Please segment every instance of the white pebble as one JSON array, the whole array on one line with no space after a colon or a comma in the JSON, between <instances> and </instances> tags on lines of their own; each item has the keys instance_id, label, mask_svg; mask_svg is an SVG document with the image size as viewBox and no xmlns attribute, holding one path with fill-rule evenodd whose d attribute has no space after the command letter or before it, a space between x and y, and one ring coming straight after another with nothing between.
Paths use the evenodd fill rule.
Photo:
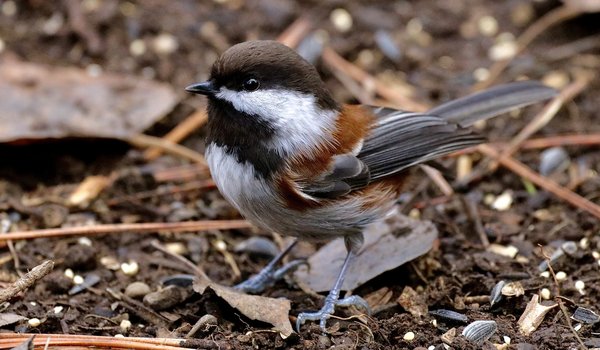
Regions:
<instances>
[{"instance_id":1,"label":"white pebble","mask_svg":"<svg viewBox=\"0 0 600 350\"><path fill-rule=\"evenodd\" d=\"M100 259L100 263L106 268L111 270L115 270L115 271L120 269L120 265L118 261L115 257L109 256L105 256Z\"/></svg>"},{"instance_id":2,"label":"white pebble","mask_svg":"<svg viewBox=\"0 0 600 350\"><path fill-rule=\"evenodd\" d=\"M512 58L517 54L518 48L517 43L513 41L503 41L494 45L489 49L488 54L489 58L494 61L499 61Z\"/></svg>"},{"instance_id":3,"label":"white pebble","mask_svg":"<svg viewBox=\"0 0 600 350\"><path fill-rule=\"evenodd\" d=\"M72 269L68 268L66 270L65 268L64 274L67 278L72 279L74 278L74 273Z\"/></svg>"},{"instance_id":4,"label":"white pebble","mask_svg":"<svg viewBox=\"0 0 600 350\"><path fill-rule=\"evenodd\" d=\"M597 251L593 251L592 254L593 258L597 260L600 259L600 253Z\"/></svg>"},{"instance_id":5,"label":"white pebble","mask_svg":"<svg viewBox=\"0 0 600 350\"><path fill-rule=\"evenodd\" d=\"M129 263L122 263L121 265L121 269L124 274L130 276L136 275L139 271L139 267L138 263L134 261L130 261Z\"/></svg>"},{"instance_id":6,"label":"white pebble","mask_svg":"<svg viewBox=\"0 0 600 350\"><path fill-rule=\"evenodd\" d=\"M473 76L476 81L481 81L485 80L489 77L490 73L488 69L486 68L481 67L479 68L478 68L473 71Z\"/></svg>"},{"instance_id":7,"label":"white pebble","mask_svg":"<svg viewBox=\"0 0 600 350\"><path fill-rule=\"evenodd\" d=\"M332 11L330 15L330 20L333 24L336 29L341 32L347 32L352 28L353 24L353 20L351 14L346 10L342 8L337 8Z\"/></svg>"},{"instance_id":8,"label":"white pebble","mask_svg":"<svg viewBox=\"0 0 600 350\"><path fill-rule=\"evenodd\" d=\"M78 244L84 245L87 246L92 246L92 241L87 237L80 237L78 240Z\"/></svg>"},{"instance_id":9,"label":"white pebble","mask_svg":"<svg viewBox=\"0 0 600 350\"><path fill-rule=\"evenodd\" d=\"M551 297L551 293L549 289L545 288L543 288L540 292L542 299L547 300L549 300Z\"/></svg>"},{"instance_id":10,"label":"white pebble","mask_svg":"<svg viewBox=\"0 0 600 350\"><path fill-rule=\"evenodd\" d=\"M84 282L84 278L80 275L75 275L73 278L73 283L77 285L82 284Z\"/></svg>"},{"instance_id":11,"label":"white pebble","mask_svg":"<svg viewBox=\"0 0 600 350\"><path fill-rule=\"evenodd\" d=\"M549 271L545 271L541 273L540 272L540 276L544 278L548 278L550 277L550 273Z\"/></svg>"},{"instance_id":12,"label":"white pebble","mask_svg":"<svg viewBox=\"0 0 600 350\"><path fill-rule=\"evenodd\" d=\"M503 340L505 344L510 344L511 342L511 338L507 336L503 336Z\"/></svg>"},{"instance_id":13,"label":"white pebble","mask_svg":"<svg viewBox=\"0 0 600 350\"><path fill-rule=\"evenodd\" d=\"M15 15L17 11L17 7L15 2L11 0L10 0L3 2L1 9L2 13L6 16L11 17Z\"/></svg>"},{"instance_id":14,"label":"white pebble","mask_svg":"<svg viewBox=\"0 0 600 350\"><path fill-rule=\"evenodd\" d=\"M130 43L129 48L130 53L134 56L139 56L143 55L146 51L146 45L143 39L136 39Z\"/></svg>"},{"instance_id":15,"label":"white pebble","mask_svg":"<svg viewBox=\"0 0 600 350\"><path fill-rule=\"evenodd\" d=\"M495 36L498 31L498 24L497 20L493 17L489 16L484 16L479 19L478 24L479 31L482 35L490 37Z\"/></svg>"},{"instance_id":16,"label":"white pebble","mask_svg":"<svg viewBox=\"0 0 600 350\"><path fill-rule=\"evenodd\" d=\"M36 318L32 318L28 320L28 325L32 327L37 327L42 323L40 319Z\"/></svg>"},{"instance_id":17,"label":"white pebble","mask_svg":"<svg viewBox=\"0 0 600 350\"><path fill-rule=\"evenodd\" d=\"M492 208L501 211L509 210L513 202L513 196L511 191L505 191L500 195L496 198L492 204Z\"/></svg>"},{"instance_id":18,"label":"white pebble","mask_svg":"<svg viewBox=\"0 0 600 350\"><path fill-rule=\"evenodd\" d=\"M411 341L414 340L415 336L414 332L407 332L403 337L403 339L407 341Z\"/></svg>"},{"instance_id":19,"label":"white pebble","mask_svg":"<svg viewBox=\"0 0 600 350\"><path fill-rule=\"evenodd\" d=\"M565 272L561 271L560 271L556 273L556 278L558 281L562 281L566 279L567 278L567 274Z\"/></svg>"},{"instance_id":20,"label":"white pebble","mask_svg":"<svg viewBox=\"0 0 600 350\"><path fill-rule=\"evenodd\" d=\"M122 320L120 323L119 328L120 326L121 330L125 332L126 331L132 326L132 323L128 320Z\"/></svg>"},{"instance_id":21,"label":"white pebble","mask_svg":"<svg viewBox=\"0 0 600 350\"><path fill-rule=\"evenodd\" d=\"M581 249L587 249L589 246L589 240L586 236L579 241L579 245Z\"/></svg>"},{"instance_id":22,"label":"white pebble","mask_svg":"<svg viewBox=\"0 0 600 350\"><path fill-rule=\"evenodd\" d=\"M33 301L32 300L29 304L32 306L37 306L37 303Z\"/></svg>"},{"instance_id":23,"label":"white pebble","mask_svg":"<svg viewBox=\"0 0 600 350\"><path fill-rule=\"evenodd\" d=\"M575 282L575 289L582 295L586 294L585 293L584 288L585 290L585 282L581 280L579 280Z\"/></svg>"},{"instance_id":24,"label":"white pebble","mask_svg":"<svg viewBox=\"0 0 600 350\"><path fill-rule=\"evenodd\" d=\"M59 314L64 310L63 306L57 306L53 308L54 315L55 314Z\"/></svg>"},{"instance_id":25,"label":"white pebble","mask_svg":"<svg viewBox=\"0 0 600 350\"><path fill-rule=\"evenodd\" d=\"M114 337L117 338L123 338L126 337L122 334L115 334Z\"/></svg>"},{"instance_id":26,"label":"white pebble","mask_svg":"<svg viewBox=\"0 0 600 350\"><path fill-rule=\"evenodd\" d=\"M573 328L577 333L582 327L582 324L580 323L576 324Z\"/></svg>"},{"instance_id":27,"label":"white pebble","mask_svg":"<svg viewBox=\"0 0 600 350\"><path fill-rule=\"evenodd\" d=\"M178 49L179 45L177 39L172 35L168 33L163 33L154 38L153 43L152 43L154 51L159 54L168 54L172 53Z\"/></svg>"},{"instance_id":28,"label":"white pebble","mask_svg":"<svg viewBox=\"0 0 600 350\"><path fill-rule=\"evenodd\" d=\"M180 242L173 242L171 243L166 243L165 245L165 249L171 253L173 254L182 255L187 253L187 249L186 245Z\"/></svg>"}]
</instances>

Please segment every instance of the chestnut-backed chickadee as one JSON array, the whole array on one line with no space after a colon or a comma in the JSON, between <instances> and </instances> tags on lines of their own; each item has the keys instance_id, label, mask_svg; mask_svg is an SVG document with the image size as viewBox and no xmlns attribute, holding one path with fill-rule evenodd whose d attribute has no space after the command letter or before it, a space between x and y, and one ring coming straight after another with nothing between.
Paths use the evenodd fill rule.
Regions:
<instances>
[{"instance_id":1,"label":"chestnut-backed chickadee","mask_svg":"<svg viewBox=\"0 0 600 350\"><path fill-rule=\"evenodd\" d=\"M208 134L206 148L206 158L216 185L225 198L246 218L263 229L311 240L328 240L340 237L344 239L348 252L339 276L320 311L298 314L297 328L307 320L319 320L323 330L336 305L357 305L369 310L366 302L358 296L338 299L348 263L362 245L364 227L384 217L396 201L406 182L407 170L411 167L483 142L484 138L474 134L468 127L475 122L552 97L556 91L539 83L530 81L511 83L444 104L425 113L415 113L370 106L340 104L334 100L314 67L291 49L275 41L251 41L235 45L222 54L214 64L208 81L188 86L186 91L208 96ZM273 281L276 265L289 248L257 275L237 287L242 290L257 292Z\"/></svg>"}]
</instances>

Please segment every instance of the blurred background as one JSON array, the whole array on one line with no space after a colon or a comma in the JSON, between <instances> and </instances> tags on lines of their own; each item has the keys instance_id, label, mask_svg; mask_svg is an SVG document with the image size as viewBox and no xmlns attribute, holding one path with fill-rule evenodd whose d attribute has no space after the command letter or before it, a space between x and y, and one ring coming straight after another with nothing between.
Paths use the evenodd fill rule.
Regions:
<instances>
[{"instance_id":1,"label":"blurred background","mask_svg":"<svg viewBox=\"0 0 600 350\"><path fill-rule=\"evenodd\" d=\"M293 47L317 67L338 101L377 104L417 111L495 84L522 79L538 79L564 92L557 109L533 126L530 121L544 113L543 104L475 126L501 151L513 140L513 156L540 174L597 205L600 201L599 163L600 111L600 5L598 0L542 0L302 1L282 0L128 1L106 0L0 0L0 216L12 231L113 223L170 222L205 219L238 219L238 215L217 193L202 162L205 99L184 93L185 86L206 79L217 56L235 43L256 39L277 39ZM494 172L486 155L473 151L442 162L449 168L451 191L427 177L400 201L404 214L434 221L440 232L440 240L433 252L418 262L363 287L364 294L386 288L397 298L405 284L421 288L427 306L455 307L465 300L451 300L443 296L488 295L500 275L515 270L535 276L541 258L537 244L556 248L566 241L583 242L575 258L564 262L570 284L563 286L563 293L575 299L572 303L598 305L600 290L597 284L598 257L590 258L592 249L598 250L599 219L586 210L578 209L503 166ZM249 236L247 230L212 231L207 235L186 234L145 238L129 234L94 238L91 245L70 238L21 242L2 251L2 280L7 283L45 258L57 259L56 281L66 269L101 276L100 287L124 288L135 279L154 287L158 278L178 270L156 256L149 243L156 238L202 266L212 278L230 284L257 271L268 260L242 248L233 258L226 254ZM440 330L427 330L413 318L384 313L375 321L381 329L372 337L382 345L386 336L401 338L407 328L421 329L421 347L440 337ZM9 310L31 317L43 315L48 310L24 302L42 297L51 305L66 304L69 281L32 290ZM117 318L107 301L88 292L67 320L81 333L112 334L75 319L95 308ZM492 243L517 247L522 260L496 261L482 252L473 226ZM520 299L497 319L506 334L519 338L512 324L528 300ZM141 273L135 277L110 269L101 260L106 257L139 263ZM198 297L182 310L181 322L193 324L208 307ZM553 348L564 341L575 343L574 337L536 339L539 348ZM153 148L163 139L189 148L160 152ZM243 334L245 328L232 316L222 331ZM296 290L274 293L292 299L296 308L304 302ZM45 333L61 332L61 320L50 320L43 325ZM589 281L590 292L579 294L574 285L577 280ZM307 243L296 255L305 257L319 247ZM129 335L155 336L157 331L138 328ZM566 334L570 331L546 324L547 334ZM227 259L238 261L241 271L233 275ZM576 139L552 139L560 135L580 136ZM479 309L480 317L497 317ZM261 232L272 243L280 239ZM179 135L168 134L177 128L183 132ZM306 347L320 347L317 340Z\"/></svg>"}]
</instances>

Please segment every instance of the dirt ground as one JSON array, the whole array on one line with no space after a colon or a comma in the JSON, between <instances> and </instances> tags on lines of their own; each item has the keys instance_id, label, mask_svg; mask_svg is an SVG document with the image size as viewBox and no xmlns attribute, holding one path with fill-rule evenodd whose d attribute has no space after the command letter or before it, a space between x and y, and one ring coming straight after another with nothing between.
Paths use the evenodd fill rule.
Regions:
<instances>
[{"instance_id":1,"label":"dirt ground","mask_svg":"<svg viewBox=\"0 0 600 350\"><path fill-rule=\"evenodd\" d=\"M241 280L231 268L238 265L243 279L257 272L269 260L266 256L233 248L255 235L280 243L271 233L248 229L170 234L115 234L85 238L46 238L14 242L12 252L5 246L0 252L0 283L5 286L47 258L56 261L54 271L0 310L43 321L35 327L25 320L2 327L0 335L13 332L183 338L203 315L215 315L217 324L203 327L193 336L230 349L444 349L444 334L455 326L457 335L451 349L567 349L600 348L600 323L579 325L575 319L568 322L559 307L550 310L539 327L529 337L519 333L518 322L532 296L549 289L552 301L557 295L569 316L579 307L600 312L600 221L588 212L576 208L502 167L462 186L455 185L456 193L448 198L426 176L399 202L404 213L435 223L440 235L429 254L367 282L352 293L376 299L374 292L389 295L369 319L330 320L331 334L323 335L315 323L307 323L300 333L283 340L266 325L251 321L212 294L196 295L182 288L179 300L161 312L169 324L152 323L110 295L106 289L123 292L134 282L144 282L155 292L164 278L189 271L186 266L157 250L153 244L157 240L197 264L213 279L229 286ZM213 60L229 45L249 39L274 39L302 15L309 16L317 33L340 55L385 82L411 90L413 99L430 105L466 94L494 62L493 47L522 33L532 22L561 5L558 1L486 0L464 1L298 1L287 0L143 1L23 1L0 1L0 59L9 57L35 63L141 76L171 84L180 101L174 110L149 129L146 134L162 136L204 103L204 99L184 93L183 87L206 78ZM169 154L147 163L140 151L121 141L74 138L0 144L0 215L22 230L94 224L160 222L209 219L235 219L239 217L213 187L199 185L183 191L182 186L207 180L207 174L194 171L187 161ZM519 55L503 73L498 83L525 77L565 87L583 69L592 72L600 70L600 14L584 14L546 30ZM600 133L600 82L593 76L587 87L535 136ZM553 180L600 205L600 152L597 146L573 145L564 147L571 164L551 174ZM476 345L459 336L466 324L428 313L419 314L405 302L395 302L409 287L416 291L415 308L454 310L467 316L468 321L494 320L498 330L484 344ZM510 141L542 107L534 106L521 113L496 118L479 129L493 141ZM324 298L305 294L289 279L269 288L263 295L290 299L292 315L319 308ZM67 206L64 199L89 175L111 175L115 181L88 206ZM537 270L543 259L540 247L550 254L567 241L575 242L576 250L551 262L554 271L562 273L557 283ZM358 102L353 95L320 59L316 66L339 101ZM522 284L524 295L505 296L491 307L488 296L500 280ZM100 277L93 287L70 296L73 280L64 274L68 269L80 277ZM540 167L541 149L520 149L515 157L537 171ZM517 247L517 256L498 255L482 244L478 231L497 247ZM202 153L203 133L201 129L181 143ZM292 253L296 256L308 256L319 247L308 242ZM137 262L140 272L125 274L119 264ZM442 160L449 174L456 175L456 159ZM503 194L513 202L504 209L493 208ZM353 19L349 30L345 13L331 12L342 7ZM575 173L591 174L573 185ZM595 34L596 43L576 44ZM121 328L123 319L131 321L132 327ZM484 157L474 152L476 167ZM351 316L351 312L340 309L339 316ZM189 170L188 176L168 177ZM468 213L469 202L478 215Z\"/></svg>"}]
</instances>

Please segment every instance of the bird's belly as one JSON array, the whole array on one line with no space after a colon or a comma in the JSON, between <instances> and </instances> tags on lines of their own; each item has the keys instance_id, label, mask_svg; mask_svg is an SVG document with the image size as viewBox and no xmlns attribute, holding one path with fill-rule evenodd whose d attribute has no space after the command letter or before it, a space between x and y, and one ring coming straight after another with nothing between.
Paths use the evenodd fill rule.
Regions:
<instances>
[{"instance_id":1,"label":"bird's belly","mask_svg":"<svg viewBox=\"0 0 600 350\"><path fill-rule=\"evenodd\" d=\"M253 166L248 163L240 163L234 156L227 153L220 147L212 145L207 148L206 157L213 179L221 193L243 216L254 224L266 230L274 231L284 235L298 236L305 239L324 240L346 235L360 233L365 226L375 221L382 216L384 208L374 208L373 213L365 209L360 201L352 200L341 201L306 210L296 210L286 207L285 200L280 197L274 187L260 176L256 176Z\"/></svg>"}]
</instances>

